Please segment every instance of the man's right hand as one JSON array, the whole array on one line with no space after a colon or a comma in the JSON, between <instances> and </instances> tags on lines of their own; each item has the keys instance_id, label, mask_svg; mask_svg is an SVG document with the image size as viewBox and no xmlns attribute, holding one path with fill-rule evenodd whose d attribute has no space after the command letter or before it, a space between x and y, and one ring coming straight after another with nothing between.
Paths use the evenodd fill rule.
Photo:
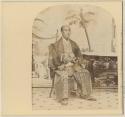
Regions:
<instances>
[{"instance_id":1,"label":"man's right hand","mask_svg":"<svg viewBox=\"0 0 125 117\"><path fill-rule=\"evenodd\" d=\"M61 65L59 66L58 67L59 70L64 70L65 66L66 65Z\"/></svg>"}]
</instances>

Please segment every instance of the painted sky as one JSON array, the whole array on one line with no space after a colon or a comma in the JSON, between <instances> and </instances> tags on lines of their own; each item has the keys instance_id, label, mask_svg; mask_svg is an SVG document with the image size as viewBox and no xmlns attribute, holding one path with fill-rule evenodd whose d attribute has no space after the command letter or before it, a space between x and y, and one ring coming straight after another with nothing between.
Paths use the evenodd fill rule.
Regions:
<instances>
[{"instance_id":1,"label":"painted sky","mask_svg":"<svg viewBox=\"0 0 125 117\"><path fill-rule=\"evenodd\" d=\"M95 14L93 16L89 16L85 15L84 17L89 21L86 26L90 41L90 44L94 54L95 53L102 55L110 55L112 54L112 50L111 45L112 45L112 41L113 39L115 44L114 32L113 21L112 23L113 18L108 12L103 9L99 7L86 5L59 5L61 6L56 6L50 7L47 9L39 13L34 21L33 26L33 33L40 37L44 38L43 39L33 38L34 42L35 41L37 40L39 53L41 55L45 54L46 50L47 52L48 45L56 40L55 38L51 39L45 39L47 38L54 37L58 29L58 40L61 36L60 29L61 26L65 24L69 24L69 21L65 18L73 14L76 14L78 17L81 9L83 10L83 14L87 13L85 12L91 12ZM81 50L84 49L84 50L88 48L88 45L84 29L81 27L80 26L78 22L75 24L70 25L71 29L71 39L75 41L79 46Z\"/></svg>"}]
</instances>

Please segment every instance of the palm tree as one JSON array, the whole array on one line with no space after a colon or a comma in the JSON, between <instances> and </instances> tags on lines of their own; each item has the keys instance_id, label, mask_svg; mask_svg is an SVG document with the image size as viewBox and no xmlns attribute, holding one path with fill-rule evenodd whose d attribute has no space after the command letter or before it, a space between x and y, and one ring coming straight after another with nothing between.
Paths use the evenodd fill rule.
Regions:
<instances>
[{"instance_id":1,"label":"palm tree","mask_svg":"<svg viewBox=\"0 0 125 117\"><path fill-rule=\"evenodd\" d=\"M90 40L87 29L87 25L91 20L92 19L87 19L88 16L92 16L95 14L92 12L85 12L83 15L83 9L81 9L79 15L78 13L72 14L64 19L69 20L70 20L69 25L76 24L78 21L78 23L80 26L81 27L84 29L88 44L88 47L89 51L92 51L91 47Z\"/></svg>"}]
</instances>

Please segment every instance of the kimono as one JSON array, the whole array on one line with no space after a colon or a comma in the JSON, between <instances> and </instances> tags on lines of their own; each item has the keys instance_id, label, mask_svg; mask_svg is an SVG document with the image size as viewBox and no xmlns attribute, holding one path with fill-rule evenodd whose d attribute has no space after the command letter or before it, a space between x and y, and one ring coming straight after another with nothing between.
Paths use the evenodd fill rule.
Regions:
<instances>
[{"instance_id":1,"label":"kimono","mask_svg":"<svg viewBox=\"0 0 125 117\"><path fill-rule=\"evenodd\" d=\"M74 81L77 85L78 90L77 90L80 96L87 96L89 97L92 91L92 87L91 78L90 74L88 70L82 67L83 62L83 58L79 48L77 44L73 41L70 38L69 41L70 45L71 43L72 54L76 61L74 62L66 62L68 61L64 59L66 54L65 51L64 45L63 38L62 38L55 43L54 43L49 46L49 51L48 66L50 69L50 75L53 80L53 78L55 79L54 84L56 98L59 102L60 101L65 98L69 98L71 91L70 92L70 87ZM59 67L64 65L65 67L62 69L59 68ZM67 66L66 67L67 63L72 65ZM69 58L68 59L69 61Z\"/></svg>"}]
</instances>

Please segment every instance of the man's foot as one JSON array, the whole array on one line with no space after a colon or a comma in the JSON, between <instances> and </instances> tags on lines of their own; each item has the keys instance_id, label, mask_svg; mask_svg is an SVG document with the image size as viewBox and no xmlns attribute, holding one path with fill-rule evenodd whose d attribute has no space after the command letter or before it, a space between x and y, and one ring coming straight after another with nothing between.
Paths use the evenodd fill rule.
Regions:
<instances>
[{"instance_id":1,"label":"man's foot","mask_svg":"<svg viewBox=\"0 0 125 117\"><path fill-rule=\"evenodd\" d=\"M81 96L80 94L80 98L85 99L87 99L87 96Z\"/></svg>"},{"instance_id":2,"label":"man's foot","mask_svg":"<svg viewBox=\"0 0 125 117\"><path fill-rule=\"evenodd\" d=\"M80 96L80 98L91 101L96 101L96 99L91 97L89 97L85 95L86 96Z\"/></svg>"},{"instance_id":3,"label":"man's foot","mask_svg":"<svg viewBox=\"0 0 125 117\"><path fill-rule=\"evenodd\" d=\"M61 102L62 105L67 105L68 103L68 99L66 98L64 99L62 99Z\"/></svg>"},{"instance_id":4,"label":"man's foot","mask_svg":"<svg viewBox=\"0 0 125 117\"><path fill-rule=\"evenodd\" d=\"M73 90L71 93L72 96L76 96L76 90Z\"/></svg>"},{"instance_id":5,"label":"man's foot","mask_svg":"<svg viewBox=\"0 0 125 117\"><path fill-rule=\"evenodd\" d=\"M92 101L96 101L96 99L91 97L89 97L85 99Z\"/></svg>"}]
</instances>

